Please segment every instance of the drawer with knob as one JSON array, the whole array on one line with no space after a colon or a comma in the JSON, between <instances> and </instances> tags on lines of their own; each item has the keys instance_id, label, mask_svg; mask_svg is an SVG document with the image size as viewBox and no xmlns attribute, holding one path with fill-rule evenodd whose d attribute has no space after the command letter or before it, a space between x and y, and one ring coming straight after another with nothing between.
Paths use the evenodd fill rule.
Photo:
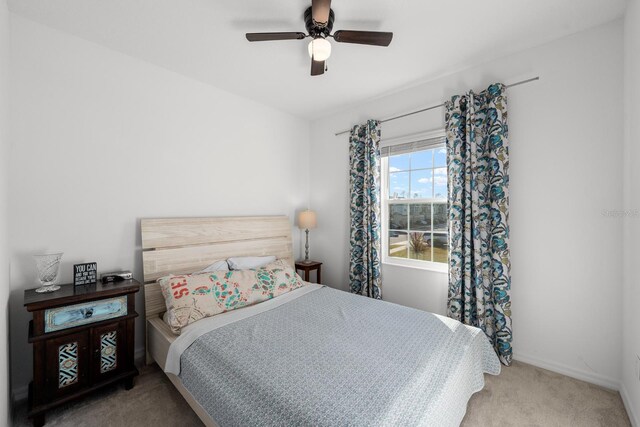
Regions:
<instances>
[{"instance_id":1,"label":"drawer with knob","mask_svg":"<svg viewBox=\"0 0 640 427\"><path fill-rule=\"evenodd\" d=\"M127 296L120 296L118 297L60 307L45 310L45 333L48 333L60 330L119 317L127 314Z\"/></svg>"}]
</instances>

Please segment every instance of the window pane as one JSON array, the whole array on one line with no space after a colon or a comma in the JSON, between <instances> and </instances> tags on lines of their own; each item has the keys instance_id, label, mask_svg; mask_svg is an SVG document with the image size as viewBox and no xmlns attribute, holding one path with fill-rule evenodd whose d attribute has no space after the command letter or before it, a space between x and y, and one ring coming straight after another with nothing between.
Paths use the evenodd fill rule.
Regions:
<instances>
[{"instance_id":1,"label":"window pane","mask_svg":"<svg viewBox=\"0 0 640 427\"><path fill-rule=\"evenodd\" d=\"M407 230L407 220L408 222L407 213L407 204L389 204L389 230Z\"/></svg>"},{"instance_id":2,"label":"window pane","mask_svg":"<svg viewBox=\"0 0 640 427\"><path fill-rule=\"evenodd\" d=\"M433 179L434 183L434 198L447 198L447 168L439 168L434 170L434 175Z\"/></svg>"},{"instance_id":3,"label":"window pane","mask_svg":"<svg viewBox=\"0 0 640 427\"><path fill-rule=\"evenodd\" d=\"M389 199L405 199L409 197L409 172L397 172L395 173L389 173Z\"/></svg>"},{"instance_id":4,"label":"window pane","mask_svg":"<svg viewBox=\"0 0 640 427\"><path fill-rule=\"evenodd\" d=\"M408 244L407 237L407 232L391 230L389 233L389 256L403 258L407 258L407 248Z\"/></svg>"},{"instance_id":5,"label":"window pane","mask_svg":"<svg viewBox=\"0 0 640 427\"><path fill-rule=\"evenodd\" d=\"M419 151L411 153L411 169L415 170L416 169L433 168L433 150L426 150L424 151Z\"/></svg>"},{"instance_id":6,"label":"window pane","mask_svg":"<svg viewBox=\"0 0 640 427\"><path fill-rule=\"evenodd\" d=\"M447 211L447 203L439 203L433 205L433 226L435 231L447 231L448 224Z\"/></svg>"},{"instance_id":7,"label":"window pane","mask_svg":"<svg viewBox=\"0 0 640 427\"><path fill-rule=\"evenodd\" d=\"M434 262L447 263L448 261L448 234L438 234L433 234L433 253L434 251L433 260Z\"/></svg>"},{"instance_id":8,"label":"window pane","mask_svg":"<svg viewBox=\"0 0 640 427\"><path fill-rule=\"evenodd\" d=\"M421 230L424 231L431 231L431 204L411 204L410 207L410 230L415 231Z\"/></svg>"},{"instance_id":9,"label":"window pane","mask_svg":"<svg viewBox=\"0 0 640 427\"><path fill-rule=\"evenodd\" d=\"M387 162L388 198L385 223L388 242L388 257L393 258L410 259L429 262L448 263L448 235L447 182L446 146L433 146L428 149L408 153L389 156ZM428 199L428 204L418 199Z\"/></svg>"},{"instance_id":10,"label":"window pane","mask_svg":"<svg viewBox=\"0 0 640 427\"><path fill-rule=\"evenodd\" d=\"M431 261L431 233L411 232L409 235L409 258L418 260L427 261Z\"/></svg>"},{"instance_id":11,"label":"window pane","mask_svg":"<svg viewBox=\"0 0 640 427\"><path fill-rule=\"evenodd\" d=\"M433 169L426 169L428 170L412 171L411 174L411 198L431 198L433 189L433 175L432 177Z\"/></svg>"},{"instance_id":12,"label":"window pane","mask_svg":"<svg viewBox=\"0 0 640 427\"><path fill-rule=\"evenodd\" d=\"M401 155L389 156L389 172L405 171L410 169L410 154L403 154Z\"/></svg>"},{"instance_id":13,"label":"window pane","mask_svg":"<svg viewBox=\"0 0 640 427\"><path fill-rule=\"evenodd\" d=\"M446 150L445 146L440 148L435 148L434 165L436 167L446 167Z\"/></svg>"}]
</instances>

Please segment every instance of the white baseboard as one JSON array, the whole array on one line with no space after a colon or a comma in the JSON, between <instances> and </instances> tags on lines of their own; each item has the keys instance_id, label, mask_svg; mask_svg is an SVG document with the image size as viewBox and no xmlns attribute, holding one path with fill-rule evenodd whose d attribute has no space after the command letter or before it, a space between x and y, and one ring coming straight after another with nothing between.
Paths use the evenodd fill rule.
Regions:
<instances>
[{"instance_id":1,"label":"white baseboard","mask_svg":"<svg viewBox=\"0 0 640 427\"><path fill-rule=\"evenodd\" d=\"M134 354L134 362L136 366L144 366L146 362L146 355L145 348L143 345L142 347L136 348Z\"/></svg>"},{"instance_id":2,"label":"white baseboard","mask_svg":"<svg viewBox=\"0 0 640 427\"><path fill-rule=\"evenodd\" d=\"M541 359L518 353L514 353L513 357L515 360L564 375L580 380L594 384L617 391L620 391L620 381L616 378L612 378L594 373L580 370L555 362Z\"/></svg>"},{"instance_id":3,"label":"white baseboard","mask_svg":"<svg viewBox=\"0 0 640 427\"><path fill-rule=\"evenodd\" d=\"M12 401L14 404L23 402L24 401L28 398L28 384L27 386L23 386L13 389L11 394L12 396Z\"/></svg>"},{"instance_id":4,"label":"white baseboard","mask_svg":"<svg viewBox=\"0 0 640 427\"><path fill-rule=\"evenodd\" d=\"M635 412L637 408L634 407L628 394L628 392L624 383L620 383L620 394L630 420L632 427L640 427L640 420Z\"/></svg>"}]
</instances>

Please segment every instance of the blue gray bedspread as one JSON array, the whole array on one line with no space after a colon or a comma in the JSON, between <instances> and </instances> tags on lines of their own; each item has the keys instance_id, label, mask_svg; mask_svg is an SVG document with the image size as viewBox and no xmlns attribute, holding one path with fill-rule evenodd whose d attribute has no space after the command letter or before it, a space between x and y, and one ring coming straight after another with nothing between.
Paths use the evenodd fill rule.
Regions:
<instances>
[{"instance_id":1,"label":"blue gray bedspread","mask_svg":"<svg viewBox=\"0 0 640 427\"><path fill-rule=\"evenodd\" d=\"M484 372L496 374L500 373L500 364L487 338L479 329L465 326L457 321L425 312L324 287L270 310L211 331L198 338L182 355L180 377L184 385L221 427L232 426L441 426L458 425L464 416L469 397L484 387Z\"/></svg>"}]
</instances>

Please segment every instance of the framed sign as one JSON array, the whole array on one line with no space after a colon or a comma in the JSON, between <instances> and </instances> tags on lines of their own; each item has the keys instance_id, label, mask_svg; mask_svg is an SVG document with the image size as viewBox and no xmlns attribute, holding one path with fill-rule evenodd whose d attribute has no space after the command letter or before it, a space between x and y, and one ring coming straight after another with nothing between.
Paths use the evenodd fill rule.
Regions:
<instances>
[{"instance_id":1,"label":"framed sign","mask_svg":"<svg viewBox=\"0 0 640 427\"><path fill-rule=\"evenodd\" d=\"M97 281L97 265L96 261L91 263L75 264L74 267L74 285L77 286L92 284L95 284Z\"/></svg>"}]
</instances>

